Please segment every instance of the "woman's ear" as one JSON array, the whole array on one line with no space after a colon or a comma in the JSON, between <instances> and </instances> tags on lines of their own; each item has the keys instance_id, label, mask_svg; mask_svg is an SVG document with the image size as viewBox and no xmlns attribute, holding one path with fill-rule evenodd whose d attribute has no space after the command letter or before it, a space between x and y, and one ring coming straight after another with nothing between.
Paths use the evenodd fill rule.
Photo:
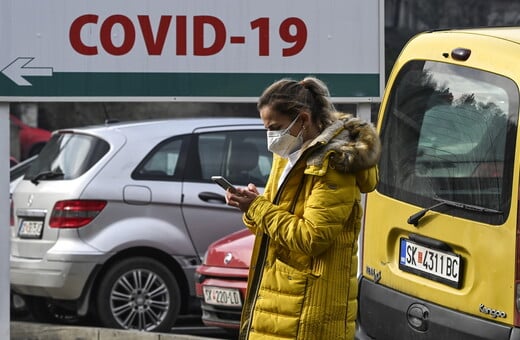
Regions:
<instances>
[{"instance_id":1,"label":"woman's ear","mask_svg":"<svg viewBox=\"0 0 520 340\"><path fill-rule=\"evenodd\" d=\"M309 112L307 111L300 111L300 118L304 126L306 125L308 126L311 121L311 116Z\"/></svg>"}]
</instances>

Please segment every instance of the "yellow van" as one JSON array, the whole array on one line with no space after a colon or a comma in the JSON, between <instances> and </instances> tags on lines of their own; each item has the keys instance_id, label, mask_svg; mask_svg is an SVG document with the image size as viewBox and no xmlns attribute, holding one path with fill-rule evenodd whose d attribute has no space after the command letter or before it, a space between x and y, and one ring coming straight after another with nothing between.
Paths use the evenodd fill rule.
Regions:
<instances>
[{"instance_id":1,"label":"yellow van","mask_svg":"<svg viewBox=\"0 0 520 340\"><path fill-rule=\"evenodd\" d=\"M520 339L520 239L519 196L520 156L518 130L520 67L520 27L433 31L422 33L411 39L402 51L389 78L379 114L378 127L383 147L380 169L380 181L376 191L367 196L364 231L361 235L361 267L357 339L438 339L442 340L487 339Z\"/></svg>"}]
</instances>

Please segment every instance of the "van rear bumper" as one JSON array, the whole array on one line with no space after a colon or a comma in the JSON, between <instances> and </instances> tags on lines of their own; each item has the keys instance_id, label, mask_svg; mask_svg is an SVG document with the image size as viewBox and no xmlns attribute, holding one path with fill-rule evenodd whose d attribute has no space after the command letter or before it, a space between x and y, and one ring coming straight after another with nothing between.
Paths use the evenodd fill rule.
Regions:
<instances>
[{"instance_id":1,"label":"van rear bumper","mask_svg":"<svg viewBox=\"0 0 520 340\"><path fill-rule=\"evenodd\" d=\"M399 292L361 277L358 297L359 303L358 319L356 333L356 340L382 339L391 340L411 339L418 338L426 340L430 339L457 340L486 340L490 339L499 340L520 340L520 329L512 327L452 310Z\"/></svg>"}]
</instances>

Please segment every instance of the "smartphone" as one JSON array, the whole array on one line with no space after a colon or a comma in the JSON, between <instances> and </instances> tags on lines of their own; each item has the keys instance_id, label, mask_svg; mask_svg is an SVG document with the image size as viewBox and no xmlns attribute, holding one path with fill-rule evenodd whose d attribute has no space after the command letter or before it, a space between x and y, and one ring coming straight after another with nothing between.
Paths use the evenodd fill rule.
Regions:
<instances>
[{"instance_id":1,"label":"smartphone","mask_svg":"<svg viewBox=\"0 0 520 340\"><path fill-rule=\"evenodd\" d=\"M214 182L220 186L225 190L229 190L228 189L233 193L236 192L236 189L228 180L221 176L212 176L211 178Z\"/></svg>"}]
</instances>

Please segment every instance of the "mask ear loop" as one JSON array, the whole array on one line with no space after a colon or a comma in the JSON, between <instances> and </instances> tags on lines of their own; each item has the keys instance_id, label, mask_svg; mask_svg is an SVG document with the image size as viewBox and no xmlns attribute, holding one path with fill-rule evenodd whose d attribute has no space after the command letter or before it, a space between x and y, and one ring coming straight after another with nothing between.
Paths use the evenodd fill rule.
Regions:
<instances>
[{"instance_id":1,"label":"mask ear loop","mask_svg":"<svg viewBox=\"0 0 520 340\"><path fill-rule=\"evenodd\" d=\"M288 127L282 130L283 133L287 133L294 125L297 121L300 116L300 114L298 114L298 115L291 123Z\"/></svg>"},{"instance_id":2,"label":"mask ear loop","mask_svg":"<svg viewBox=\"0 0 520 340\"><path fill-rule=\"evenodd\" d=\"M302 136L303 138L303 134L306 130L305 122L304 119L301 118L301 113L299 113L299 116L302 121L302 126L301 130L302 132Z\"/></svg>"}]
</instances>

